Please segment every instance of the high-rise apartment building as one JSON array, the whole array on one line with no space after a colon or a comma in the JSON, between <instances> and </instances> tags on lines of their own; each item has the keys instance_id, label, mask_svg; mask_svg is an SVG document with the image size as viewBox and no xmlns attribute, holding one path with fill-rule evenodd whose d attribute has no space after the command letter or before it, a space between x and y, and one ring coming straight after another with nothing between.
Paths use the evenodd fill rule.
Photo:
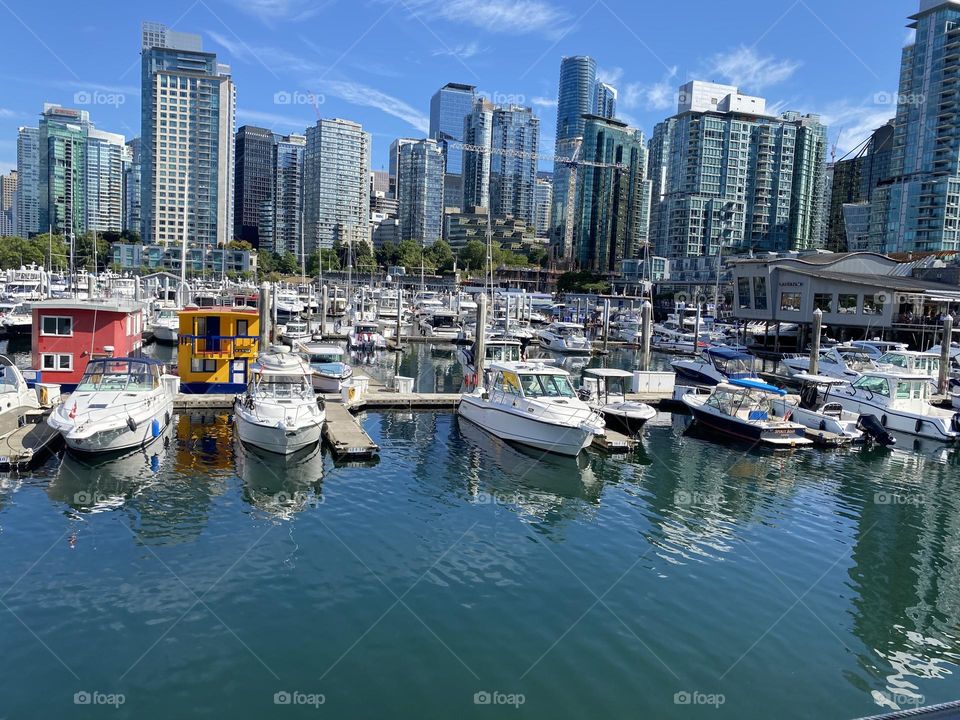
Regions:
<instances>
[{"instance_id":1,"label":"high-rise apartment building","mask_svg":"<svg viewBox=\"0 0 960 720\"><path fill-rule=\"evenodd\" d=\"M203 52L201 38L196 35L174 32L157 23L144 23L142 32L141 77L141 137L142 141L141 188L142 236L145 242L157 242L164 245L185 243L201 249L227 243L233 235L235 91L228 66L219 64L214 53Z\"/></svg>"},{"instance_id":2,"label":"high-rise apartment building","mask_svg":"<svg viewBox=\"0 0 960 720\"><path fill-rule=\"evenodd\" d=\"M397 198L397 180L399 164L399 158L400 150L405 144L418 142L413 138L397 138L391 142L389 149L389 183L388 192L393 198Z\"/></svg>"},{"instance_id":3,"label":"high-rise apartment building","mask_svg":"<svg viewBox=\"0 0 960 720\"><path fill-rule=\"evenodd\" d=\"M430 112L429 137L439 142L446 158L444 184L445 202L450 206L457 206L463 194L463 169L464 155L460 148L453 147L453 143L464 141L464 119L472 110L477 97L476 88L471 85L456 83L447 83L431 97Z\"/></svg>"},{"instance_id":4,"label":"high-rise apartment building","mask_svg":"<svg viewBox=\"0 0 960 720\"><path fill-rule=\"evenodd\" d=\"M444 152L437 140L427 139L404 145L400 151L397 183L398 193L398 218L400 222L401 240L411 240L428 245L442 238L444 210Z\"/></svg>"},{"instance_id":5,"label":"high-rise apartment building","mask_svg":"<svg viewBox=\"0 0 960 720\"><path fill-rule=\"evenodd\" d=\"M16 213L15 208L15 202L17 193L18 179L16 170L11 170L7 175L0 175L0 237L12 236L16 233L15 218Z\"/></svg>"},{"instance_id":6,"label":"high-rise apartment building","mask_svg":"<svg viewBox=\"0 0 960 720\"><path fill-rule=\"evenodd\" d=\"M308 255L319 248L330 249L337 240L346 244L370 242L369 203L369 182L371 138L358 123L340 119L322 119L307 129L304 168L304 212L306 251Z\"/></svg>"},{"instance_id":7,"label":"high-rise apartment building","mask_svg":"<svg viewBox=\"0 0 960 720\"><path fill-rule=\"evenodd\" d=\"M552 180L544 177L538 177L534 188L535 222L536 236L539 238L546 238L549 236L550 224L550 216L552 203L553 187Z\"/></svg>"},{"instance_id":8,"label":"high-rise apartment building","mask_svg":"<svg viewBox=\"0 0 960 720\"><path fill-rule=\"evenodd\" d=\"M650 148L652 190L651 233L658 254L673 259L717 254L723 238L724 247L734 251L766 250L773 251L800 250L819 246L825 211L825 177L826 129L817 116L787 113L778 118L766 114L765 99L743 95L734 87L694 81L681 87L677 114L656 126Z\"/></svg>"},{"instance_id":9,"label":"high-rise apartment building","mask_svg":"<svg viewBox=\"0 0 960 720\"><path fill-rule=\"evenodd\" d=\"M306 139L303 135L292 134L287 136L276 136L273 148L272 165L273 169L272 228L272 242L274 253L291 252L300 259L302 252L306 252L306 242L303 229L304 193L304 174Z\"/></svg>"},{"instance_id":10,"label":"high-rise apartment building","mask_svg":"<svg viewBox=\"0 0 960 720\"><path fill-rule=\"evenodd\" d=\"M529 107L511 105L495 107L492 118L490 172L490 209L496 217L512 217L532 228L535 224L535 192L540 122Z\"/></svg>"},{"instance_id":11,"label":"high-rise apartment building","mask_svg":"<svg viewBox=\"0 0 960 720\"><path fill-rule=\"evenodd\" d=\"M124 136L119 134L106 132L90 127L87 134L86 155L85 203L86 215L85 230L99 233L110 232L119 234L124 228L124 158L128 153Z\"/></svg>"},{"instance_id":12,"label":"high-rise apartment building","mask_svg":"<svg viewBox=\"0 0 960 720\"><path fill-rule=\"evenodd\" d=\"M17 147L17 168L18 184L16 204L16 234L25 238L37 233L39 229L39 129L30 127L20 127L18 132Z\"/></svg>"},{"instance_id":13,"label":"high-rise apartment building","mask_svg":"<svg viewBox=\"0 0 960 720\"><path fill-rule=\"evenodd\" d=\"M463 189L462 208L473 207L489 208L490 194L491 153L472 149L463 153ZM464 117L463 139L465 144L487 149L492 147L494 105L485 99L481 98L476 101L472 110Z\"/></svg>"},{"instance_id":14,"label":"high-rise apartment building","mask_svg":"<svg viewBox=\"0 0 960 720\"><path fill-rule=\"evenodd\" d=\"M249 242L256 248L273 251L272 229L273 225L274 174L274 134L270 129L246 125L238 129L235 137L234 224L233 236L237 239ZM261 243L261 235L265 235L265 242Z\"/></svg>"},{"instance_id":15,"label":"high-rise apartment building","mask_svg":"<svg viewBox=\"0 0 960 720\"><path fill-rule=\"evenodd\" d=\"M90 127L89 112L60 107L52 104L45 104L39 125L39 165L38 170L39 228L48 228L69 238L81 235L87 230L86 186L87 176L86 160L87 150L87 137Z\"/></svg>"},{"instance_id":16,"label":"high-rise apartment building","mask_svg":"<svg viewBox=\"0 0 960 720\"><path fill-rule=\"evenodd\" d=\"M597 116L612 119L616 117L616 105L618 94L616 88L607 83L601 82L597 82L595 92L593 114Z\"/></svg>"},{"instance_id":17,"label":"high-rise apartment building","mask_svg":"<svg viewBox=\"0 0 960 720\"><path fill-rule=\"evenodd\" d=\"M139 237L142 227L141 204L142 191L141 186L141 143L140 138L134 138L126 143L127 152L124 163L124 230L136 233Z\"/></svg>"},{"instance_id":18,"label":"high-rise apartment building","mask_svg":"<svg viewBox=\"0 0 960 720\"><path fill-rule=\"evenodd\" d=\"M558 97L555 153L556 157L573 157L582 141L584 126L584 116L592 113L596 94L596 61L588 56L563 57L561 64ZM554 167L553 208L551 213L552 235L555 256L570 259L572 255L572 247L567 246L568 234L566 229L567 207L567 197L570 191L570 169L563 161L556 161Z\"/></svg>"},{"instance_id":19,"label":"high-rise apartment building","mask_svg":"<svg viewBox=\"0 0 960 720\"><path fill-rule=\"evenodd\" d=\"M622 260L636 257L648 239L650 193L647 178L648 152L643 134L620 121L596 116L586 116L585 121L582 155L585 160L598 165L582 166L579 171L576 197L574 254L580 268L600 272L614 272Z\"/></svg>"},{"instance_id":20,"label":"high-rise apartment building","mask_svg":"<svg viewBox=\"0 0 960 720\"><path fill-rule=\"evenodd\" d=\"M960 97L957 80L960 75L960 0L921 0L918 13L910 17L910 27L915 29L915 41L902 49L900 81L888 182L877 189L871 208L869 240L874 249L889 252L958 250L960 245L960 126L957 120L957 109Z\"/></svg>"}]
</instances>

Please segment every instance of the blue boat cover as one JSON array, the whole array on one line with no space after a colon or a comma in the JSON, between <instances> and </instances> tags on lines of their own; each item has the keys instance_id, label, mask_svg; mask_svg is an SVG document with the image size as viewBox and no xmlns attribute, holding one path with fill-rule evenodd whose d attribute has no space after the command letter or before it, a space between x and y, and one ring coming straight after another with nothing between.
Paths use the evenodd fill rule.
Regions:
<instances>
[{"instance_id":1,"label":"blue boat cover","mask_svg":"<svg viewBox=\"0 0 960 720\"><path fill-rule=\"evenodd\" d=\"M751 355L731 348L721 347L710 347L705 350L709 355L728 360L739 359L751 361L755 360L755 357Z\"/></svg>"},{"instance_id":2,"label":"blue boat cover","mask_svg":"<svg viewBox=\"0 0 960 720\"><path fill-rule=\"evenodd\" d=\"M728 381L732 385L749 389L761 390L783 396L787 394L785 390L758 380L746 379L732 379Z\"/></svg>"}]
</instances>

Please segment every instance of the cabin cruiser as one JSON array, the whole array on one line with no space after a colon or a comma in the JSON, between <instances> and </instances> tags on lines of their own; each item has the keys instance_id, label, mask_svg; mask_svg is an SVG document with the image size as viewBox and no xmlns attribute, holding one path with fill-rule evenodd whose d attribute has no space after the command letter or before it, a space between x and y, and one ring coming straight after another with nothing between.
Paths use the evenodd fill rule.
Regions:
<instances>
[{"instance_id":1,"label":"cabin cruiser","mask_svg":"<svg viewBox=\"0 0 960 720\"><path fill-rule=\"evenodd\" d=\"M832 444L839 445L862 442L869 437L882 445L894 445L896 440L879 423L875 417L845 410L839 402L824 399L830 389L845 384L844 380L830 376L799 374L793 378L801 384L799 396L791 395L775 398L771 404L771 411L774 416L797 422L816 432L831 434Z\"/></svg>"},{"instance_id":2,"label":"cabin cruiser","mask_svg":"<svg viewBox=\"0 0 960 720\"><path fill-rule=\"evenodd\" d=\"M604 424L600 415L577 397L566 371L543 363L509 362L495 362L490 365L491 380L488 387L479 387L472 393L464 394L458 407L458 415L478 425L497 437L558 454L574 456L591 444L595 435L603 434Z\"/></svg>"},{"instance_id":3,"label":"cabin cruiser","mask_svg":"<svg viewBox=\"0 0 960 720\"><path fill-rule=\"evenodd\" d=\"M606 428L632 436L639 434L646 422L656 416L656 410L645 403L626 401L627 385L634 378L631 372L625 370L602 368L588 368L583 371L579 396L602 415Z\"/></svg>"},{"instance_id":4,"label":"cabin cruiser","mask_svg":"<svg viewBox=\"0 0 960 720\"><path fill-rule=\"evenodd\" d=\"M379 327L376 322L364 321L356 321L348 332L347 337L348 346L350 349L371 350L381 350L387 347L385 338L379 331Z\"/></svg>"},{"instance_id":5,"label":"cabin cruiser","mask_svg":"<svg viewBox=\"0 0 960 720\"><path fill-rule=\"evenodd\" d=\"M251 368L251 378L246 392L236 399L234 409L238 438L244 443L275 453L287 455L315 445L320 441L325 415L313 388L313 371L308 361L280 346L261 354Z\"/></svg>"},{"instance_id":6,"label":"cabin cruiser","mask_svg":"<svg viewBox=\"0 0 960 720\"><path fill-rule=\"evenodd\" d=\"M304 306L300 299L298 293L294 290L286 288L277 288L274 299L278 316L285 318L291 318L300 314L305 310Z\"/></svg>"},{"instance_id":7,"label":"cabin cruiser","mask_svg":"<svg viewBox=\"0 0 960 720\"><path fill-rule=\"evenodd\" d=\"M710 346L704 349L699 356L689 359L674 358L670 363L678 377L709 385L715 385L733 379L758 378L754 368L756 358L752 355L731 348Z\"/></svg>"},{"instance_id":8,"label":"cabin cruiser","mask_svg":"<svg viewBox=\"0 0 960 720\"><path fill-rule=\"evenodd\" d=\"M702 338L697 342L693 334L665 334L654 332L651 341L651 349L661 352L668 352L682 354L694 355L700 350L704 349L709 346Z\"/></svg>"},{"instance_id":9,"label":"cabin cruiser","mask_svg":"<svg viewBox=\"0 0 960 720\"><path fill-rule=\"evenodd\" d=\"M583 333L582 326L576 323L566 322L554 322L547 327L539 331L539 345L546 349L562 353L588 355L592 353L592 345Z\"/></svg>"},{"instance_id":10,"label":"cabin cruiser","mask_svg":"<svg viewBox=\"0 0 960 720\"><path fill-rule=\"evenodd\" d=\"M162 365L153 360L142 358L91 358L83 375L74 392L50 414L47 422L62 435L68 448L75 451L87 453L101 453L130 450L146 446L162 435L172 418L174 398L178 382L177 377L164 374Z\"/></svg>"},{"instance_id":11,"label":"cabin cruiser","mask_svg":"<svg viewBox=\"0 0 960 720\"><path fill-rule=\"evenodd\" d=\"M851 341L845 344L862 351L876 361L883 355L891 352L907 350L908 346L906 343L887 341L882 341L878 339L871 340Z\"/></svg>"},{"instance_id":12,"label":"cabin cruiser","mask_svg":"<svg viewBox=\"0 0 960 720\"><path fill-rule=\"evenodd\" d=\"M462 330L458 314L454 311L440 307L421 315L419 321L420 332L423 336L452 341L456 339Z\"/></svg>"},{"instance_id":13,"label":"cabin cruiser","mask_svg":"<svg viewBox=\"0 0 960 720\"><path fill-rule=\"evenodd\" d=\"M805 435L805 427L801 424L775 417L772 412L772 401L786 395L786 391L759 381L747 379L718 384L709 396L691 393L682 396L682 401L690 410L696 420L709 428L734 437L779 448L790 448L813 443Z\"/></svg>"},{"instance_id":14,"label":"cabin cruiser","mask_svg":"<svg viewBox=\"0 0 960 720\"><path fill-rule=\"evenodd\" d=\"M311 330L306 320L298 316L290 320L284 325L281 337L282 341L292 347L297 343L310 339L312 335Z\"/></svg>"},{"instance_id":15,"label":"cabin cruiser","mask_svg":"<svg viewBox=\"0 0 960 720\"><path fill-rule=\"evenodd\" d=\"M828 390L827 398L841 404L845 409L855 413L875 415L885 429L950 442L960 437L960 413L935 407L930 402L933 378L900 371L868 371L850 384Z\"/></svg>"},{"instance_id":16,"label":"cabin cruiser","mask_svg":"<svg viewBox=\"0 0 960 720\"><path fill-rule=\"evenodd\" d=\"M344 383L352 377L353 372L351 366L344 361L344 350L339 346L313 342L301 342L298 346L298 352L306 359L313 371L313 386L316 391L326 393L339 393Z\"/></svg>"},{"instance_id":17,"label":"cabin cruiser","mask_svg":"<svg viewBox=\"0 0 960 720\"><path fill-rule=\"evenodd\" d=\"M938 378L940 370L940 356L929 352L925 353L914 351L900 349L889 351L875 360L878 369L884 370L901 371Z\"/></svg>"},{"instance_id":18,"label":"cabin cruiser","mask_svg":"<svg viewBox=\"0 0 960 720\"><path fill-rule=\"evenodd\" d=\"M0 415L10 412L24 411L34 409L39 409L39 404L37 392L29 387L22 373L8 357L0 355Z\"/></svg>"},{"instance_id":19,"label":"cabin cruiser","mask_svg":"<svg viewBox=\"0 0 960 720\"><path fill-rule=\"evenodd\" d=\"M5 300L16 303L38 301L44 299L45 295L43 290L47 279L45 270L32 263L29 267L23 266L18 270L8 271L3 296Z\"/></svg>"},{"instance_id":20,"label":"cabin cruiser","mask_svg":"<svg viewBox=\"0 0 960 720\"><path fill-rule=\"evenodd\" d=\"M484 378L478 378L475 358L477 349L475 344L468 346L461 345L457 352L457 357L464 368L464 378L466 386L471 391L479 385L487 387L489 378L489 369L494 362L519 362L522 358L522 347L520 342L513 339L487 337L484 343Z\"/></svg>"},{"instance_id":21,"label":"cabin cruiser","mask_svg":"<svg viewBox=\"0 0 960 720\"><path fill-rule=\"evenodd\" d=\"M33 323L31 305L25 301L14 305L7 306L0 316L0 334L18 336L31 334Z\"/></svg>"},{"instance_id":22,"label":"cabin cruiser","mask_svg":"<svg viewBox=\"0 0 960 720\"><path fill-rule=\"evenodd\" d=\"M157 309L151 326L151 330L155 341L164 344L176 345L178 341L179 329L179 317L176 307L163 306Z\"/></svg>"},{"instance_id":23,"label":"cabin cruiser","mask_svg":"<svg viewBox=\"0 0 960 720\"><path fill-rule=\"evenodd\" d=\"M876 365L867 353L862 350L847 345L843 345L821 350L818 360L818 373L849 381L855 380L860 377L863 373L877 369ZM809 374L810 366L810 357L805 355L795 355L785 358L781 361L789 374Z\"/></svg>"}]
</instances>

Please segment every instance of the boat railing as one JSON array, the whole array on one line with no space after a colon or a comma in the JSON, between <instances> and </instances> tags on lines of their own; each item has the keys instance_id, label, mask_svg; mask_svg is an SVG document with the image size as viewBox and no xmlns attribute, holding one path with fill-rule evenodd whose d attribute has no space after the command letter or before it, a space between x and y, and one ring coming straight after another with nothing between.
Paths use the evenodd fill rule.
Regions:
<instances>
[{"instance_id":1,"label":"boat railing","mask_svg":"<svg viewBox=\"0 0 960 720\"><path fill-rule=\"evenodd\" d=\"M191 355L206 357L230 357L238 355L247 355L256 354L259 350L259 337L243 335L228 336L190 335L179 335L179 346L190 345Z\"/></svg>"}]
</instances>

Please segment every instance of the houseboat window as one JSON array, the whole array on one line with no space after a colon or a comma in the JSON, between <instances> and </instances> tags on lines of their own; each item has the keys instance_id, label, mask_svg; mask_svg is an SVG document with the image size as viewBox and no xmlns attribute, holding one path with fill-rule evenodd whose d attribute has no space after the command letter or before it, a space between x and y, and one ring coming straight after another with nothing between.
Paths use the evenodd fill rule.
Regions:
<instances>
[{"instance_id":1,"label":"houseboat window","mask_svg":"<svg viewBox=\"0 0 960 720\"><path fill-rule=\"evenodd\" d=\"M748 278L738 278L738 291L739 309L750 309L750 282Z\"/></svg>"},{"instance_id":2,"label":"houseboat window","mask_svg":"<svg viewBox=\"0 0 960 720\"><path fill-rule=\"evenodd\" d=\"M871 295L865 294L863 301L863 315L878 315L883 313L884 305L882 301L882 293L877 293L879 294Z\"/></svg>"},{"instance_id":3,"label":"houseboat window","mask_svg":"<svg viewBox=\"0 0 960 720\"><path fill-rule=\"evenodd\" d=\"M236 327L236 336L248 336L249 332L249 320L243 319L237 320Z\"/></svg>"},{"instance_id":4,"label":"houseboat window","mask_svg":"<svg viewBox=\"0 0 960 720\"><path fill-rule=\"evenodd\" d=\"M44 316L42 322L41 334L52 336L72 336L72 317Z\"/></svg>"},{"instance_id":5,"label":"houseboat window","mask_svg":"<svg viewBox=\"0 0 960 720\"><path fill-rule=\"evenodd\" d=\"M838 303L839 313L844 314L856 314L858 305L858 296L855 294L838 294Z\"/></svg>"},{"instance_id":6,"label":"houseboat window","mask_svg":"<svg viewBox=\"0 0 960 720\"><path fill-rule=\"evenodd\" d=\"M197 373L203 372L204 373L211 373L215 372L217 368L217 364L215 360L194 358L191 358L191 371Z\"/></svg>"},{"instance_id":7,"label":"houseboat window","mask_svg":"<svg viewBox=\"0 0 960 720\"><path fill-rule=\"evenodd\" d=\"M780 311L790 311L799 312L801 308L801 294L794 292L782 292L781 294Z\"/></svg>"},{"instance_id":8,"label":"houseboat window","mask_svg":"<svg viewBox=\"0 0 960 720\"><path fill-rule=\"evenodd\" d=\"M873 393L889 397L889 387L888 382L884 377L864 376L854 382L853 387Z\"/></svg>"},{"instance_id":9,"label":"houseboat window","mask_svg":"<svg viewBox=\"0 0 960 720\"><path fill-rule=\"evenodd\" d=\"M767 285L765 277L755 277L753 282L754 296L754 307L758 310L767 310Z\"/></svg>"},{"instance_id":10,"label":"houseboat window","mask_svg":"<svg viewBox=\"0 0 960 720\"><path fill-rule=\"evenodd\" d=\"M72 355L68 354L42 354L41 361L43 370L66 371L72 370Z\"/></svg>"},{"instance_id":11,"label":"houseboat window","mask_svg":"<svg viewBox=\"0 0 960 720\"><path fill-rule=\"evenodd\" d=\"M818 309L825 313L833 313L833 295L830 293L816 293L814 296L814 309Z\"/></svg>"}]
</instances>

